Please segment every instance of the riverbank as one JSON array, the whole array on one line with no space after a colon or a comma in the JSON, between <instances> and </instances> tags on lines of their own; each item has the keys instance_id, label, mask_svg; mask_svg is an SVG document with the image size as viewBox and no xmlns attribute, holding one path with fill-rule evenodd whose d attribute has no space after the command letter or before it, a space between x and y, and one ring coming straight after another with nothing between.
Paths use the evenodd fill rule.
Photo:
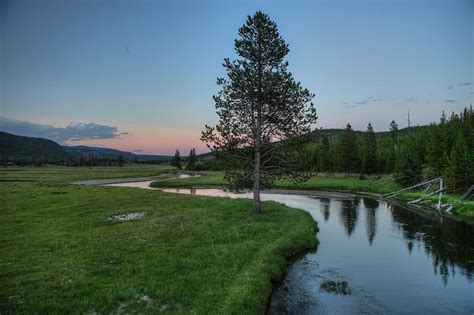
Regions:
<instances>
[{"instance_id":1,"label":"riverbank","mask_svg":"<svg viewBox=\"0 0 474 315\"><path fill-rule=\"evenodd\" d=\"M69 183L81 180L145 177L161 178L167 167L131 166L103 168L66 168L56 167L0 169L0 186L2 190L0 205L0 250L2 254L0 261L0 313L155 313L159 312L182 313L263 313L272 287L271 280L280 279L287 265L285 258L315 246L316 224L308 213L273 202L263 202L263 214L255 217L251 212L252 201L248 200L177 195L154 190L76 185ZM122 221L113 218L135 219Z\"/></svg>"},{"instance_id":2,"label":"riverbank","mask_svg":"<svg viewBox=\"0 0 474 315\"><path fill-rule=\"evenodd\" d=\"M378 194L384 194L402 189L396 184L391 176L371 176L361 180L358 175L335 174L332 176L327 176L324 174L310 178L307 182L294 184L296 183L281 181L276 183L275 188L280 189L284 189L306 191L326 191L355 193L366 192ZM203 176L182 180L178 179L174 179L163 182L152 182L151 187L160 188L166 187L171 188L191 188L224 187L223 172L196 172ZM444 194L442 199L444 203L454 204L454 213L452 217L474 224L474 201L461 201L459 196ZM404 202L422 197L428 197L428 194L410 192L401 194L396 198L400 202ZM426 198L434 205L437 201L436 196ZM432 214L438 214L438 212L433 210Z\"/></svg>"}]
</instances>

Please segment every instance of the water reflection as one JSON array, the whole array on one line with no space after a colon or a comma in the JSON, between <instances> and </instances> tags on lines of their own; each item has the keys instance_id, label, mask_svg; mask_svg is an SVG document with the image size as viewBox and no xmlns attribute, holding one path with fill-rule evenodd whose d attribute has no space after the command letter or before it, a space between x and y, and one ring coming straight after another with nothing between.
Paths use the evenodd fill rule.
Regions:
<instances>
[{"instance_id":1,"label":"water reflection","mask_svg":"<svg viewBox=\"0 0 474 315\"><path fill-rule=\"evenodd\" d=\"M389 208L398 229L402 232L409 251L411 253L415 244L418 248L423 249L426 255L431 257L435 275L440 275L445 285L449 277L455 275L456 271L456 267L462 275L472 282L472 275L474 268L474 226L441 217L424 216L397 206L393 205Z\"/></svg>"},{"instance_id":2,"label":"water reflection","mask_svg":"<svg viewBox=\"0 0 474 315\"><path fill-rule=\"evenodd\" d=\"M342 207L342 211L340 211L340 218L341 222L345 229L346 234L349 238L350 237L354 231L356 227L358 218L358 213L357 209L358 205L355 200L343 200L341 201Z\"/></svg>"},{"instance_id":3,"label":"water reflection","mask_svg":"<svg viewBox=\"0 0 474 315\"><path fill-rule=\"evenodd\" d=\"M379 202L376 200L367 198L362 200L366 211L366 228L367 236L369 243L371 247L375 238L377 227L376 215L378 207L379 207Z\"/></svg>"},{"instance_id":4,"label":"water reflection","mask_svg":"<svg viewBox=\"0 0 474 315\"><path fill-rule=\"evenodd\" d=\"M322 214L326 222L329 220L330 216L330 199L328 198L322 198L318 199L320 200Z\"/></svg>"}]
</instances>

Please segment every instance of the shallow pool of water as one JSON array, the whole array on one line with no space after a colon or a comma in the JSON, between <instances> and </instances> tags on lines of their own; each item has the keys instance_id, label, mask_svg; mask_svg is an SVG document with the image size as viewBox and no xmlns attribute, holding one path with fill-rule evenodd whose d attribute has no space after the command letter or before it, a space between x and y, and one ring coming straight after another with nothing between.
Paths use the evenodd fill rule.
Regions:
<instances>
[{"instance_id":1,"label":"shallow pool of water","mask_svg":"<svg viewBox=\"0 0 474 315\"><path fill-rule=\"evenodd\" d=\"M163 181L177 179L182 179L194 177L199 177L202 175L181 174L180 174L176 177L167 178L163 179L159 179L143 181L139 181L125 182L109 184L104 184L103 186L127 187L139 188L148 189L157 189L149 186L151 183L157 181Z\"/></svg>"},{"instance_id":2,"label":"shallow pool of water","mask_svg":"<svg viewBox=\"0 0 474 315\"><path fill-rule=\"evenodd\" d=\"M450 219L421 214L405 208L369 198L325 198L308 195L291 195L262 193L262 200L271 200L308 211L318 223L319 231L317 236L320 242L316 251L306 254L289 267L282 283L272 294L267 313L314 314L380 313L413 314L425 313L434 314L459 313L474 314L474 286L473 282L474 260L474 226ZM237 194L216 189L162 189L167 192L219 197L252 198L251 193ZM321 284L328 281L346 281L351 293L346 295L328 292L321 289ZM127 183L122 186L142 187L134 183Z\"/></svg>"}]
</instances>

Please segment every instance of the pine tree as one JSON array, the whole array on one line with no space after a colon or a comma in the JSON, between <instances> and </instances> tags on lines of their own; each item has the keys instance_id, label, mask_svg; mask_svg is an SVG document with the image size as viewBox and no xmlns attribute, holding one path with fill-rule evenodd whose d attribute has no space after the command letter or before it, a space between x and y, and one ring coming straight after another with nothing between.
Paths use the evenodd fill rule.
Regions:
<instances>
[{"instance_id":1,"label":"pine tree","mask_svg":"<svg viewBox=\"0 0 474 315\"><path fill-rule=\"evenodd\" d=\"M442 115L441 115L439 123L437 126L438 132L441 139L441 145L444 149L446 154L449 155L449 153L451 149L451 145L449 137L448 126L448 120L444 111L442 111Z\"/></svg>"},{"instance_id":2,"label":"pine tree","mask_svg":"<svg viewBox=\"0 0 474 315\"><path fill-rule=\"evenodd\" d=\"M462 118L462 129L468 148L472 151L470 152L474 152L474 111L472 105L468 106L470 107L465 107L461 116Z\"/></svg>"},{"instance_id":3,"label":"pine tree","mask_svg":"<svg viewBox=\"0 0 474 315\"><path fill-rule=\"evenodd\" d=\"M399 128L397 123L393 120L392 121L390 124L389 131L390 129L390 135L394 145L396 146L394 147L398 147L399 143L399 136L398 132Z\"/></svg>"},{"instance_id":4,"label":"pine tree","mask_svg":"<svg viewBox=\"0 0 474 315\"><path fill-rule=\"evenodd\" d=\"M441 129L436 125L432 125L429 130L426 145L426 157L429 164L430 172L433 177L439 177L442 173L446 164L445 155L446 149L443 137L441 133Z\"/></svg>"},{"instance_id":5,"label":"pine tree","mask_svg":"<svg viewBox=\"0 0 474 315\"><path fill-rule=\"evenodd\" d=\"M182 169L181 160L181 158L179 150L176 149L175 155L174 156L170 163L170 165L179 168L177 169Z\"/></svg>"},{"instance_id":6,"label":"pine tree","mask_svg":"<svg viewBox=\"0 0 474 315\"><path fill-rule=\"evenodd\" d=\"M248 17L246 22L239 30L239 38L235 40L235 50L239 59L234 61L224 59L224 65L229 79L219 78L217 82L221 89L214 99L219 121L216 127L205 126L201 139L206 142L213 152L218 152L222 157L222 165L225 171L224 177L232 188L253 187L254 213L261 213L260 188L273 185L275 180L285 177L295 180L303 180L307 178L298 159L304 136L309 134L311 125L316 122L316 111L311 101L314 95L295 81L288 69L288 62L284 60L289 51L288 46L278 32L277 25L265 14L259 11Z\"/></svg>"},{"instance_id":7,"label":"pine tree","mask_svg":"<svg viewBox=\"0 0 474 315\"><path fill-rule=\"evenodd\" d=\"M444 131L446 149L449 155L456 141L459 136L459 131L463 128L461 127L462 123L459 116L453 112L452 112L445 126Z\"/></svg>"},{"instance_id":8,"label":"pine tree","mask_svg":"<svg viewBox=\"0 0 474 315\"><path fill-rule=\"evenodd\" d=\"M125 163L123 158L122 155L119 155L118 159L118 163L119 167L122 167L124 164Z\"/></svg>"},{"instance_id":9,"label":"pine tree","mask_svg":"<svg viewBox=\"0 0 474 315\"><path fill-rule=\"evenodd\" d=\"M466 191L474 182L474 158L471 150L469 150L465 140L460 131L451 150L446 169L444 174L447 186L449 191L455 194L460 194Z\"/></svg>"},{"instance_id":10,"label":"pine tree","mask_svg":"<svg viewBox=\"0 0 474 315\"><path fill-rule=\"evenodd\" d=\"M369 175L377 172L377 143L374 131L372 126L370 122L368 123L366 134L365 132L364 147L362 166L362 173L369 174Z\"/></svg>"},{"instance_id":11,"label":"pine tree","mask_svg":"<svg viewBox=\"0 0 474 315\"><path fill-rule=\"evenodd\" d=\"M395 148L392 146L385 152L386 154L385 173L388 174L390 174L394 172L396 164L397 158L397 156Z\"/></svg>"},{"instance_id":12,"label":"pine tree","mask_svg":"<svg viewBox=\"0 0 474 315\"><path fill-rule=\"evenodd\" d=\"M351 173L357 171L358 161L358 151L357 140L354 132L349 122L346 127L339 140L338 149L338 156L339 166L340 170L347 173Z\"/></svg>"},{"instance_id":13,"label":"pine tree","mask_svg":"<svg viewBox=\"0 0 474 315\"><path fill-rule=\"evenodd\" d=\"M187 170L195 170L196 168L196 161L197 159L195 149L194 147L193 149L191 149L186 167Z\"/></svg>"},{"instance_id":14,"label":"pine tree","mask_svg":"<svg viewBox=\"0 0 474 315\"><path fill-rule=\"evenodd\" d=\"M398 184L405 186L411 186L416 184L420 182L422 178L422 169L417 155L415 150L409 146L401 147L398 155L397 162L395 178Z\"/></svg>"},{"instance_id":15,"label":"pine tree","mask_svg":"<svg viewBox=\"0 0 474 315\"><path fill-rule=\"evenodd\" d=\"M333 172L332 171L331 147L330 144L329 139L326 133L324 133L321 141L320 158L320 170L329 173Z\"/></svg>"}]
</instances>

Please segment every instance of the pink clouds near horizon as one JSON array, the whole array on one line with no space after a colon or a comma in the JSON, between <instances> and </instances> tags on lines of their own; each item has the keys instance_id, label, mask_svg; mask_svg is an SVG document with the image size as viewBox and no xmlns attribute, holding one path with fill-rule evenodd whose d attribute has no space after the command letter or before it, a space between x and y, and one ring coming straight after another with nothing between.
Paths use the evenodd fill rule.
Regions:
<instances>
[{"instance_id":1,"label":"pink clouds near horizon","mask_svg":"<svg viewBox=\"0 0 474 315\"><path fill-rule=\"evenodd\" d=\"M193 147L198 154L208 152L209 150L204 143L200 141L201 131L202 130L164 127L139 127L127 126L124 128L119 128L129 133L119 137L107 139L87 139L76 141L68 141L67 145L79 145L98 146L143 154L169 155L173 155L177 148L182 155L186 156Z\"/></svg>"}]
</instances>

